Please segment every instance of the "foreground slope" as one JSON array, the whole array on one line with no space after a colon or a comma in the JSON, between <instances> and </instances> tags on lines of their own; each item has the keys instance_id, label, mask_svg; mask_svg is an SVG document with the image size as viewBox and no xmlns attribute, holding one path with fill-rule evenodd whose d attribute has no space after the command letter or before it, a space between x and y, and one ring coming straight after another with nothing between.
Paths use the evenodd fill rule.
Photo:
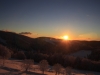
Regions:
<instances>
[{"instance_id":1,"label":"foreground slope","mask_svg":"<svg viewBox=\"0 0 100 75\"><path fill-rule=\"evenodd\" d=\"M22 62L20 61L22 60L6 60L6 63L4 68L0 68L0 75L6 74L9 75L9 74L14 75L27 75L25 74L30 75L30 74L33 75L43 75L41 71L39 70L39 66L37 65L33 65L33 68L36 68L36 70L32 69L31 68L30 72L24 73L26 72L22 72L22 70L20 66ZM72 74L79 75L85 75L90 73L96 75L100 75L100 73L98 72L87 71L81 70L77 70L73 69L72 72ZM55 72L47 72L49 71L45 72L46 75L55 75ZM64 74L60 74L58 75L62 75Z\"/></svg>"}]
</instances>

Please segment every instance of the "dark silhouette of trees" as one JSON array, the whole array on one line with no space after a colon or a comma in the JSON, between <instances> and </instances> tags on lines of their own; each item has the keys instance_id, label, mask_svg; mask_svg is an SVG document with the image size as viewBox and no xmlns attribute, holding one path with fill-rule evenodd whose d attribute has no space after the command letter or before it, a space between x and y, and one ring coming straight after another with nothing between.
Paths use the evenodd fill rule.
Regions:
<instances>
[{"instance_id":1,"label":"dark silhouette of trees","mask_svg":"<svg viewBox=\"0 0 100 75\"><path fill-rule=\"evenodd\" d=\"M76 57L74 67L80 69L81 68L81 64L82 58L78 57Z\"/></svg>"},{"instance_id":2,"label":"dark silhouette of trees","mask_svg":"<svg viewBox=\"0 0 100 75\"><path fill-rule=\"evenodd\" d=\"M26 56L24 52L22 51L17 51L14 55L15 58L18 59L23 59L21 60L26 59Z\"/></svg>"}]
</instances>

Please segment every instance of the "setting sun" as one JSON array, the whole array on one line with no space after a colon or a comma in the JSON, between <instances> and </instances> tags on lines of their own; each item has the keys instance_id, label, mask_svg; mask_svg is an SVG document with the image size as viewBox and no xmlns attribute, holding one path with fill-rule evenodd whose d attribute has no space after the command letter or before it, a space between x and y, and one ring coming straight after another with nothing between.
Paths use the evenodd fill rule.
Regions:
<instances>
[{"instance_id":1,"label":"setting sun","mask_svg":"<svg viewBox=\"0 0 100 75\"><path fill-rule=\"evenodd\" d=\"M63 37L64 40L68 40L68 36L66 35L64 36Z\"/></svg>"}]
</instances>

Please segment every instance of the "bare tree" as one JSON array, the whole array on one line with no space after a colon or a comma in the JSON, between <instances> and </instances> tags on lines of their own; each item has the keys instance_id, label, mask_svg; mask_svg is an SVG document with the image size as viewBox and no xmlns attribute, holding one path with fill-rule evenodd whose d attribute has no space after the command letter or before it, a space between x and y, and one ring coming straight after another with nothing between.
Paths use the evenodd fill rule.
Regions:
<instances>
[{"instance_id":1,"label":"bare tree","mask_svg":"<svg viewBox=\"0 0 100 75\"><path fill-rule=\"evenodd\" d=\"M49 65L47 61L48 60L42 60L42 62L41 60L39 64L40 68L40 69L43 73L43 74L45 73L43 72L47 70Z\"/></svg>"},{"instance_id":2,"label":"bare tree","mask_svg":"<svg viewBox=\"0 0 100 75\"><path fill-rule=\"evenodd\" d=\"M66 67L65 69L66 75L71 75L72 68L70 67Z\"/></svg>"},{"instance_id":3,"label":"bare tree","mask_svg":"<svg viewBox=\"0 0 100 75\"><path fill-rule=\"evenodd\" d=\"M31 69L33 68L34 61L33 60L29 60L25 59L24 61L23 59L21 66L22 70L24 70L26 72Z\"/></svg>"},{"instance_id":4,"label":"bare tree","mask_svg":"<svg viewBox=\"0 0 100 75\"><path fill-rule=\"evenodd\" d=\"M57 64L54 65L53 68L55 71L55 75L59 74L57 75L59 75L60 71L61 71L62 67L61 65L57 63Z\"/></svg>"},{"instance_id":5,"label":"bare tree","mask_svg":"<svg viewBox=\"0 0 100 75\"><path fill-rule=\"evenodd\" d=\"M2 61L2 66L4 66L5 62L5 60L11 57L11 54L9 49L4 46L0 45L0 57Z\"/></svg>"}]
</instances>

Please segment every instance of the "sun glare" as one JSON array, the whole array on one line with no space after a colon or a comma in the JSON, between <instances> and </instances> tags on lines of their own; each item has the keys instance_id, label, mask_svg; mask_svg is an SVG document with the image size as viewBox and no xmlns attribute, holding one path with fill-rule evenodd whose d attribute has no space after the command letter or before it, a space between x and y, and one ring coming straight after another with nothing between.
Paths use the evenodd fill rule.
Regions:
<instances>
[{"instance_id":1,"label":"sun glare","mask_svg":"<svg viewBox=\"0 0 100 75\"><path fill-rule=\"evenodd\" d=\"M68 40L68 36L66 35L64 36L63 37L64 40Z\"/></svg>"}]
</instances>

